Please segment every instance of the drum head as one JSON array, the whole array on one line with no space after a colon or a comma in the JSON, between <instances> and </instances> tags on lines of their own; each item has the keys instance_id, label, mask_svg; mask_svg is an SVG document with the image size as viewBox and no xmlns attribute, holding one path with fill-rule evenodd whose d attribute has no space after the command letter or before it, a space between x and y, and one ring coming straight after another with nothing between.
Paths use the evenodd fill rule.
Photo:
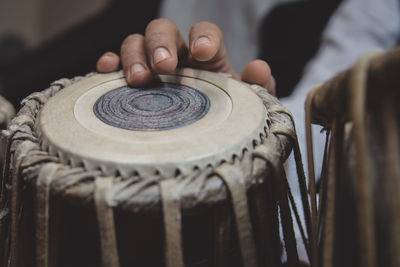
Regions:
<instances>
[{"instance_id":1,"label":"drum head","mask_svg":"<svg viewBox=\"0 0 400 267\"><path fill-rule=\"evenodd\" d=\"M159 173L165 176L173 176L178 172L186 174L197 168L203 168L209 165L216 166L223 160L230 161L233 155L241 155L244 149L252 150L254 141L259 141L261 134L265 135L267 111L259 97L249 89L247 85L224 75L190 69L182 69L170 75L157 75L156 82L144 88L133 88L128 86L122 73L98 74L84 79L65 88L49 100L41 111L37 123L42 148L58 155L62 162L77 165L82 164L89 170L101 168L104 173L113 175L118 171L123 177L137 173L144 177Z\"/></svg>"}]
</instances>

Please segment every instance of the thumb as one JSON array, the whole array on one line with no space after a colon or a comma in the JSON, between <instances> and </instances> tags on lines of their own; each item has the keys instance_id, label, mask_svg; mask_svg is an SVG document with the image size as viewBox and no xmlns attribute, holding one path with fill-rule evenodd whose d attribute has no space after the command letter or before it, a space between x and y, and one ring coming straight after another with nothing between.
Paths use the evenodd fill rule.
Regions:
<instances>
[{"instance_id":1,"label":"thumb","mask_svg":"<svg viewBox=\"0 0 400 267\"><path fill-rule=\"evenodd\" d=\"M266 88L269 93L273 95L275 95L275 80L271 74L271 70L269 66L265 61L256 59L258 60L254 60L247 64L242 73L242 80L245 82L252 84L256 84Z\"/></svg>"}]
</instances>

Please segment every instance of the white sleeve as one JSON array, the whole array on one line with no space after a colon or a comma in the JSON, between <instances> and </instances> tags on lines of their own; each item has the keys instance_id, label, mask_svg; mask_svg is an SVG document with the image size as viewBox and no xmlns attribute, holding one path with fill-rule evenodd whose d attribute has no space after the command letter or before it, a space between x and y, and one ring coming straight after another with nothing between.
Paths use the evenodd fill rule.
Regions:
<instances>
[{"instance_id":1,"label":"white sleeve","mask_svg":"<svg viewBox=\"0 0 400 267\"><path fill-rule=\"evenodd\" d=\"M339 7L330 20L323 34L319 51L306 67L301 81L295 89L295 95L299 94L299 91L303 92L302 88L306 87L304 92L308 91L309 87L328 79L340 71L347 68L353 64L357 58L369 51L374 50L386 50L394 46L399 39L400 31L400 8L398 0L345 0Z\"/></svg>"},{"instance_id":2,"label":"white sleeve","mask_svg":"<svg viewBox=\"0 0 400 267\"><path fill-rule=\"evenodd\" d=\"M323 33L321 43L319 50L312 60L307 64L301 80L294 90L291 96L282 99L282 103L291 110L295 117L299 138L303 143L302 148L303 154L305 150L305 136L304 123L305 119L304 110L304 104L308 91L314 86L330 78L340 71L354 64L359 57L369 51L374 50L386 50L394 46L399 39L400 33L400 0L344 0L330 19L326 28ZM319 141L315 140L318 147L323 144ZM316 169L318 174L320 169L320 165ZM316 156L323 156L319 152ZM314 135L322 136L316 132ZM315 162L321 162L320 158Z\"/></svg>"}]
</instances>

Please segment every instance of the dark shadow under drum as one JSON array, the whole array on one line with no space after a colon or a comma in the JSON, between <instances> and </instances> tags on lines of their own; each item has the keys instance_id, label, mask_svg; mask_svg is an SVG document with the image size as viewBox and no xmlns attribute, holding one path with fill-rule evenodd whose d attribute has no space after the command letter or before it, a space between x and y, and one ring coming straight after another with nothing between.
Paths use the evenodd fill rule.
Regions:
<instances>
[{"instance_id":1,"label":"dark shadow under drum","mask_svg":"<svg viewBox=\"0 0 400 267\"><path fill-rule=\"evenodd\" d=\"M82 207L59 198L52 200L52 211L60 210L60 212L52 213L58 217L51 216L52 238L57 246L50 245L50 258L56 258L56 267L93 267L100 266L100 254L99 239L96 218L94 210L87 207ZM122 211L115 211L115 222L120 263L121 267L137 266L146 267L161 267L165 266L163 249L164 245L164 233L162 217L155 215L133 214ZM214 234L215 229L214 220L214 209L210 208L198 214L183 215L182 221L185 267L213 267L214 249L215 245ZM233 227L230 236L232 242L228 254L230 267L241 267L240 253ZM224 209L230 208L226 206L219 206Z\"/></svg>"}]
</instances>

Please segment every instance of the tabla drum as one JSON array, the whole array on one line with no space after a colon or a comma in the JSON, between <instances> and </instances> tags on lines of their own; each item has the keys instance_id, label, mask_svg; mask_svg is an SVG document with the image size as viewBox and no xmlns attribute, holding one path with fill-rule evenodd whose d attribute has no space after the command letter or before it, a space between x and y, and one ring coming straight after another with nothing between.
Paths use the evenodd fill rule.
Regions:
<instances>
[{"instance_id":1,"label":"tabla drum","mask_svg":"<svg viewBox=\"0 0 400 267\"><path fill-rule=\"evenodd\" d=\"M307 103L308 134L311 134L310 122L322 125L329 131L329 136L321 182L319 213L320 252L321 266L328 267L338 266L355 267L400 266L400 178L400 133L399 129L400 113L398 102L400 80L398 74L400 67L400 48L396 48L386 53L369 53L360 58L356 64L310 92ZM312 152L311 146L308 152Z\"/></svg>"},{"instance_id":2,"label":"tabla drum","mask_svg":"<svg viewBox=\"0 0 400 267\"><path fill-rule=\"evenodd\" d=\"M169 75L156 75L153 83L143 88L132 88L127 85L122 73L92 74L70 80L64 79L55 82L46 90L32 94L22 101L22 107L3 136L7 139L6 159L2 183L0 225L1 259L5 266L171 266L277 266L281 264L282 245L279 226L281 220L287 261L292 266L296 266L298 261L289 202L290 194L282 165L296 140L291 114L261 87L248 85L221 74L189 69L181 69ZM303 191L305 181L300 179Z\"/></svg>"},{"instance_id":3,"label":"tabla drum","mask_svg":"<svg viewBox=\"0 0 400 267\"><path fill-rule=\"evenodd\" d=\"M0 128L2 129L6 128L8 124L15 114L15 110L11 103L6 100L5 98L0 95Z\"/></svg>"}]
</instances>

